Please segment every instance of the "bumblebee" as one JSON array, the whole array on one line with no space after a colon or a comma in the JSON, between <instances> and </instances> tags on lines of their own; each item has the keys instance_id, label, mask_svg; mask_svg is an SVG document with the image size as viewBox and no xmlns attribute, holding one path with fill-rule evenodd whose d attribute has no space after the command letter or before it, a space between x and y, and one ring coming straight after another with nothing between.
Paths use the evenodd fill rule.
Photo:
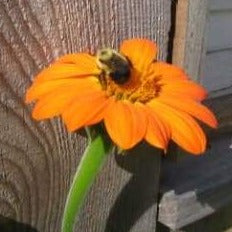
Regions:
<instances>
[{"instance_id":1,"label":"bumblebee","mask_svg":"<svg viewBox=\"0 0 232 232\"><path fill-rule=\"evenodd\" d=\"M121 85L125 84L129 79L130 78L131 70L132 66L129 60L124 56L118 52L112 49L108 48L105 48L98 51L96 56L97 58L97 63L98 67L102 70L101 78L100 80L104 83L106 83L106 76L109 76L116 84Z\"/></svg>"}]
</instances>

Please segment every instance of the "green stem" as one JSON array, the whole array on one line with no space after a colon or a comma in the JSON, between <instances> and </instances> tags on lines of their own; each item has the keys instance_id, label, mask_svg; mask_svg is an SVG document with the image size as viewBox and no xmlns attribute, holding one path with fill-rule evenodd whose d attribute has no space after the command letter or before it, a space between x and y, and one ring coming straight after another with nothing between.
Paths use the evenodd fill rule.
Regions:
<instances>
[{"instance_id":1,"label":"green stem","mask_svg":"<svg viewBox=\"0 0 232 232\"><path fill-rule=\"evenodd\" d=\"M89 144L81 160L74 177L66 202L62 223L62 232L72 232L74 227L75 219L79 212L87 194L90 188L102 166L111 148L111 144L105 138L101 132L92 140L90 140Z\"/></svg>"}]
</instances>

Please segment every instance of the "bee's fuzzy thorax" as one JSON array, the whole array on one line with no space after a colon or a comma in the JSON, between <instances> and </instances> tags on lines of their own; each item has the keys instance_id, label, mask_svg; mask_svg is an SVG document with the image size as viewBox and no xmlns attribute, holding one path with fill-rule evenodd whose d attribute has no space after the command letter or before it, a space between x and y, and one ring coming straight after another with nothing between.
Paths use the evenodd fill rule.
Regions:
<instances>
[{"instance_id":1,"label":"bee's fuzzy thorax","mask_svg":"<svg viewBox=\"0 0 232 232\"><path fill-rule=\"evenodd\" d=\"M96 62L98 66L102 71L102 74L107 76L104 78L110 77L115 83L120 85L124 84L129 80L131 71L131 65L128 59L124 56L115 50L109 48L105 48L98 51L96 57Z\"/></svg>"}]
</instances>

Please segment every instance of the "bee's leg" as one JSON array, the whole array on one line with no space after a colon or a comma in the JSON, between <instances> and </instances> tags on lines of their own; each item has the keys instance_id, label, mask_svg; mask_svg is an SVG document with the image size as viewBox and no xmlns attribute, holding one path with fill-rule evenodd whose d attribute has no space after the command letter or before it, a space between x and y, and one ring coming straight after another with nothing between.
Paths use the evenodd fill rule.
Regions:
<instances>
[{"instance_id":1,"label":"bee's leg","mask_svg":"<svg viewBox=\"0 0 232 232\"><path fill-rule=\"evenodd\" d=\"M133 68L132 62L130 60L126 55L125 57L128 62L130 67Z\"/></svg>"},{"instance_id":2,"label":"bee's leg","mask_svg":"<svg viewBox=\"0 0 232 232\"><path fill-rule=\"evenodd\" d=\"M105 90L107 86L107 82L105 72L102 72L99 76L99 80L102 86L103 90Z\"/></svg>"}]
</instances>

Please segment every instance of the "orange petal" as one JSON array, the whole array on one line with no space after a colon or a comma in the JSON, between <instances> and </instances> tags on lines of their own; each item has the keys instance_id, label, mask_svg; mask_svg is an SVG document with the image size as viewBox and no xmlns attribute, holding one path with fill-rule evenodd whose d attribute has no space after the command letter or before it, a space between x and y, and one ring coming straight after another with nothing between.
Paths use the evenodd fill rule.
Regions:
<instances>
[{"instance_id":1,"label":"orange petal","mask_svg":"<svg viewBox=\"0 0 232 232\"><path fill-rule=\"evenodd\" d=\"M141 72L143 71L145 67L149 64L156 58L157 54L157 48L156 44L151 41L147 39L129 39L131 40L127 40L123 41L120 47L120 52L129 58L134 68Z\"/></svg>"},{"instance_id":2,"label":"orange petal","mask_svg":"<svg viewBox=\"0 0 232 232\"><path fill-rule=\"evenodd\" d=\"M101 72L100 71L97 67L95 60L96 59L88 54L82 53L77 53L79 54L67 55L63 57L62 57L55 62L50 66L39 73L36 77L34 81L39 82L57 79L69 78L78 77L84 77L93 75L97 75Z\"/></svg>"},{"instance_id":3,"label":"orange petal","mask_svg":"<svg viewBox=\"0 0 232 232\"><path fill-rule=\"evenodd\" d=\"M156 114L151 110L147 107L147 114L148 122L147 129L145 137L146 141L152 145L159 148L166 150L169 140L171 136L171 132L170 127L161 120L161 118L159 118L157 114Z\"/></svg>"},{"instance_id":4,"label":"orange petal","mask_svg":"<svg viewBox=\"0 0 232 232\"><path fill-rule=\"evenodd\" d=\"M71 91L80 92L80 93L87 90L100 90L101 88L98 79L95 77L87 77L89 78L81 79L72 78L68 79L62 79L46 81L38 83L36 82L27 90L25 102L28 103L34 100L36 100L45 95L59 88L60 92L65 91Z\"/></svg>"},{"instance_id":5,"label":"orange petal","mask_svg":"<svg viewBox=\"0 0 232 232\"><path fill-rule=\"evenodd\" d=\"M149 68L152 69L155 76L160 77L161 81L169 81L184 80L188 79L188 77L184 71L184 70L174 65L163 62L155 62L151 64Z\"/></svg>"},{"instance_id":6,"label":"orange petal","mask_svg":"<svg viewBox=\"0 0 232 232\"><path fill-rule=\"evenodd\" d=\"M91 125L93 125L99 122L104 118L105 114L105 113L110 106L113 102L113 98L109 98L103 103L102 104L102 110L100 110L100 112L95 115L93 116L95 117L88 119L90 120L87 120L85 124L86 126Z\"/></svg>"},{"instance_id":7,"label":"orange petal","mask_svg":"<svg viewBox=\"0 0 232 232\"><path fill-rule=\"evenodd\" d=\"M208 108L201 104L191 99L187 98L176 97L168 96L161 96L158 100L178 110L180 110L185 112L193 116L202 121L208 125L214 128L218 127L217 126L217 121L214 115Z\"/></svg>"},{"instance_id":8,"label":"orange petal","mask_svg":"<svg viewBox=\"0 0 232 232\"><path fill-rule=\"evenodd\" d=\"M102 120L104 116L104 112L110 102L110 100L106 97L104 92L103 91L99 91L97 92L92 92L88 94L80 96L80 95L75 99L73 100L71 104L67 106L62 115L62 117L67 126L68 130L71 131L78 130L79 128L97 123Z\"/></svg>"},{"instance_id":9,"label":"orange petal","mask_svg":"<svg viewBox=\"0 0 232 232\"><path fill-rule=\"evenodd\" d=\"M89 53L76 53L74 54L68 54L60 57L53 63L58 63L73 64L80 65L80 63L83 68L84 66L86 70L96 70L97 66L96 61L96 57L88 54Z\"/></svg>"},{"instance_id":10,"label":"orange petal","mask_svg":"<svg viewBox=\"0 0 232 232\"><path fill-rule=\"evenodd\" d=\"M161 97L162 95L162 94L167 95L171 94L171 95L184 98L188 97L198 101L201 101L206 98L207 94L207 91L201 86L200 85L189 80L184 80L186 81L165 82L167 83L163 84L162 88ZM161 83L163 82L162 80Z\"/></svg>"},{"instance_id":11,"label":"orange petal","mask_svg":"<svg viewBox=\"0 0 232 232\"><path fill-rule=\"evenodd\" d=\"M56 116L57 116L63 112L65 108L77 95L78 94L75 89L66 89L66 91L60 91L60 89L58 89L48 94L43 96L36 104L32 113L33 118L37 119L38 120L49 118Z\"/></svg>"},{"instance_id":12,"label":"orange petal","mask_svg":"<svg viewBox=\"0 0 232 232\"><path fill-rule=\"evenodd\" d=\"M107 109L104 120L106 128L111 138L120 148L125 149L129 149L136 145L140 141L141 141L145 134L146 128L146 118L144 113L139 105L134 105L128 102L116 101Z\"/></svg>"},{"instance_id":13,"label":"orange petal","mask_svg":"<svg viewBox=\"0 0 232 232\"><path fill-rule=\"evenodd\" d=\"M169 125L171 129L172 139L180 146L187 151L194 154L200 154L204 152L206 147L206 138L204 133L200 127L194 119L187 114L183 112L177 110L167 105L157 101L153 101L149 103L149 105L154 112L165 121Z\"/></svg>"}]
</instances>

